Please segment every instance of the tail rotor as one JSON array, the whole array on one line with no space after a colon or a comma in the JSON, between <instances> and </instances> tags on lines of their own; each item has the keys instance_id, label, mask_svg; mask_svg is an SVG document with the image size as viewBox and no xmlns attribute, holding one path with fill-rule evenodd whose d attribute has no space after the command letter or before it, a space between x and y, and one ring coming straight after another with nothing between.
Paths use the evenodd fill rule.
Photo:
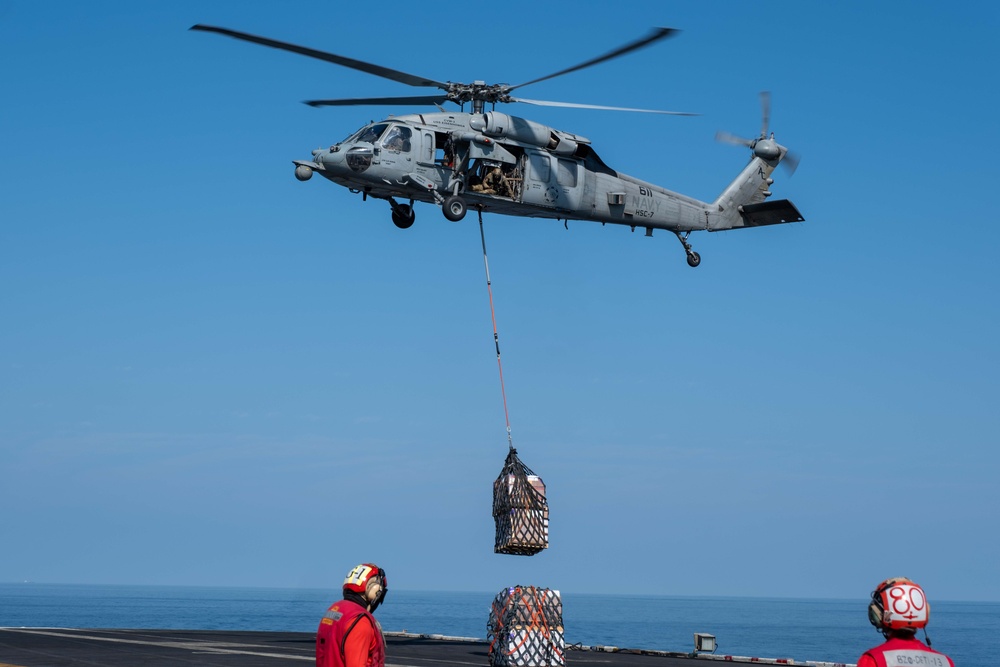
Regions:
<instances>
[{"instance_id":1,"label":"tail rotor","mask_svg":"<svg viewBox=\"0 0 1000 667\"><path fill-rule=\"evenodd\" d=\"M786 147L782 146L775 141L773 133L769 133L771 98L769 90L760 92L762 122L760 135L756 138L750 139L722 131L717 132L715 137L718 142L748 147L756 157L766 160L777 160L788 170L790 176L796 169L800 160L798 156L790 152Z\"/></svg>"}]
</instances>

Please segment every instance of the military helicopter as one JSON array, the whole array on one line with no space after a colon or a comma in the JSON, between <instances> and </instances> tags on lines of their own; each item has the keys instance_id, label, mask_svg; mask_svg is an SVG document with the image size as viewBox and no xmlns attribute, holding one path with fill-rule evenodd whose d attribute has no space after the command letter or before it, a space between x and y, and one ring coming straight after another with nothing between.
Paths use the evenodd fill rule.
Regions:
<instances>
[{"instance_id":1,"label":"military helicopter","mask_svg":"<svg viewBox=\"0 0 1000 667\"><path fill-rule=\"evenodd\" d=\"M460 222L470 207L478 211L529 217L592 221L644 228L647 237L657 228L673 232L684 248L689 266L699 266L701 259L687 240L693 230L719 231L805 220L789 200L770 201L773 170L783 161L793 172L798 160L768 132L770 110L769 95L762 92L763 120L760 135L750 140L721 132L716 139L745 146L752 151L749 163L713 202L703 202L618 172L605 164L585 137L496 111L496 104L521 103L533 105L683 115L695 114L515 98L510 94L517 89L574 72L626 54L676 34L673 28L655 28L650 34L591 60L518 85L443 82L302 46L219 27L198 24L191 28L308 56L415 87L432 87L444 92L417 96L311 100L304 103L313 106L388 105L436 105L438 112L403 114L368 124L333 146L312 150L312 160L293 160L295 177L306 182L316 173L356 194L389 202L393 224L405 230L415 221L414 203L418 201L439 205L448 221ZM459 112L444 110L445 101L459 105Z\"/></svg>"}]
</instances>

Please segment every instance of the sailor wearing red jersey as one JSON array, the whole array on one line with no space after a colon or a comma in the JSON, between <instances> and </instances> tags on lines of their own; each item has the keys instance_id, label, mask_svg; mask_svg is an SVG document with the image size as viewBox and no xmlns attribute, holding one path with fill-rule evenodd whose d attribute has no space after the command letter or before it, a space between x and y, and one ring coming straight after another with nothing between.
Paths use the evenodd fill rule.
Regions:
<instances>
[{"instance_id":1,"label":"sailor wearing red jersey","mask_svg":"<svg viewBox=\"0 0 1000 667\"><path fill-rule=\"evenodd\" d=\"M381 629L372 614L383 600L387 591L385 571L372 563L357 565L350 571L344 581L343 588L344 599L335 603L324 613L317 632L316 645L316 667L385 667L385 645Z\"/></svg>"},{"instance_id":2,"label":"sailor wearing red jersey","mask_svg":"<svg viewBox=\"0 0 1000 667\"><path fill-rule=\"evenodd\" d=\"M930 641L926 634L926 626L929 619L929 607L923 589L913 581L903 577L884 580L873 592L868 609L869 621L886 637L886 642L865 652L858 661L857 667L954 667L953 661L947 656L930 648ZM927 645L915 637L918 628L924 628Z\"/></svg>"}]
</instances>

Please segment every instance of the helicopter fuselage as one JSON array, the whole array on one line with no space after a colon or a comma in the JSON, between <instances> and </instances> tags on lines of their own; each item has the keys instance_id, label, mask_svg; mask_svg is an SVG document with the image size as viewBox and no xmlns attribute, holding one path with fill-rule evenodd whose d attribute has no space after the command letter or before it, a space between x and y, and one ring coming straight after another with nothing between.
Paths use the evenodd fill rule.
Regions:
<instances>
[{"instance_id":1,"label":"helicopter fuselage","mask_svg":"<svg viewBox=\"0 0 1000 667\"><path fill-rule=\"evenodd\" d=\"M312 161L295 161L297 177L305 181L315 172L334 183L375 198L400 198L438 204L453 196L461 197L469 208L515 216L596 221L629 226L683 232L712 229L717 207L617 172L604 164L585 137L553 129L529 120L493 111L479 114L445 112L396 116L368 125L341 142L324 149L314 150Z\"/></svg>"},{"instance_id":2,"label":"helicopter fuselage","mask_svg":"<svg viewBox=\"0 0 1000 667\"><path fill-rule=\"evenodd\" d=\"M414 201L439 204L446 219L459 222L472 206L481 216L484 211L516 216L593 221L644 228L648 237L657 229L670 230L683 245L689 266L699 266L700 257L686 240L694 230L714 231L802 221L802 216L789 200L769 201L772 172L783 159L792 171L798 161L768 133L769 94L761 93L763 123L756 140L721 134L727 142L748 146L753 151L749 162L713 203L706 203L622 174L606 166L585 138L494 110L497 104L524 103L533 105L680 115L691 113L528 99L512 95L513 91L606 62L675 35L678 30L660 27L640 38L597 57L520 84L441 81L304 46L216 26L197 24L191 30L210 32L324 61L414 87L439 89L436 94L395 97L342 98L306 101L310 106L435 105L441 112L395 116L367 125L340 143L313 151L313 160L295 160L295 177L305 182L315 173L362 196L388 200L394 225L408 229L415 221ZM447 112L441 105L447 101L461 106L461 112ZM463 111L468 102L473 113Z\"/></svg>"}]
</instances>

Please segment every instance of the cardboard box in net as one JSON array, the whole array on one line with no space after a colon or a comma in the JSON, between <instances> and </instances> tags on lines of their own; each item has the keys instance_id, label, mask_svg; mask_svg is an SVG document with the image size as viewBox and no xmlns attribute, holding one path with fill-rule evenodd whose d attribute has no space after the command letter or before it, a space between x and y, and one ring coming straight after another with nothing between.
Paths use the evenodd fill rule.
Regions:
<instances>
[{"instance_id":1,"label":"cardboard box in net","mask_svg":"<svg viewBox=\"0 0 1000 667\"><path fill-rule=\"evenodd\" d=\"M565 644L563 628L559 627L546 629L516 627L504 632L503 643L497 650L496 646L490 656L490 664L494 667L562 667L565 663Z\"/></svg>"},{"instance_id":2,"label":"cardboard box in net","mask_svg":"<svg viewBox=\"0 0 1000 667\"><path fill-rule=\"evenodd\" d=\"M526 475L528 485L524 484L525 476L519 479L517 475L510 474L497 479L494 485L494 516L496 527L495 552L519 555L532 555L548 547L548 532L549 516L544 483L538 475Z\"/></svg>"},{"instance_id":3,"label":"cardboard box in net","mask_svg":"<svg viewBox=\"0 0 1000 667\"><path fill-rule=\"evenodd\" d=\"M511 506L530 508L534 507L534 504L525 503L526 499L518 498L514 491L517 484L517 475L509 474L496 480L494 484L494 498L507 503ZM545 503L546 488L544 483L538 475L527 475L526 478L529 484L537 493L541 503Z\"/></svg>"},{"instance_id":4,"label":"cardboard box in net","mask_svg":"<svg viewBox=\"0 0 1000 667\"><path fill-rule=\"evenodd\" d=\"M560 592L552 589L526 586L515 586L504 589L495 597L491 611L490 627L540 626L561 627L563 611Z\"/></svg>"},{"instance_id":5,"label":"cardboard box in net","mask_svg":"<svg viewBox=\"0 0 1000 667\"><path fill-rule=\"evenodd\" d=\"M506 515L494 516L496 528L495 552L506 553L536 553L548 547L548 532L549 528L548 509L536 510L510 508Z\"/></svg>"}]
</instances>

